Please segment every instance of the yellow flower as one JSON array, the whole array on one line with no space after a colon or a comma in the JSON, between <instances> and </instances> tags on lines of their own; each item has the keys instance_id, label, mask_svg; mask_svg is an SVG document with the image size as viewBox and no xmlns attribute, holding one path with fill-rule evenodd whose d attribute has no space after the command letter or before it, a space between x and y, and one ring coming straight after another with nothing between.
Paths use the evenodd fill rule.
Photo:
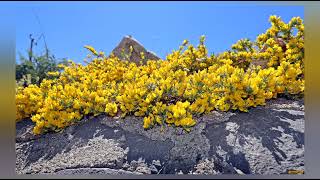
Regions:
<instances>
[{"instance_id":1,"label":"yellow flower","mask_svg":"<svg viewBox=\"0 0 320 180\"><path fill-rule=\"evenodd\" d=\"M61 73L57 72L48 72L47 74L50 76L57 76Z\"/></svg>"},{"instance_id":2,"label":"yellow flower","mask_svg":"<svg viewBox=\"0 0 320 180\"><path fill-rule=\"evenodd\" d=\"M151 117L145 117L144 120L143 128L146 129L150 128L151 124L152 126L152 121Z\"/></svg>"},{"instance_id":3,"label":"yellow flower","mask_svg":"<svg viewBox=\"0 0 320 180\"><path fill-rule=\"evenodd\" d=\"M152 127L155 123L160 125L166 124L182 127L187 131L196 123L192 116L210 112L214 110L227 111L231 109L247 112L248 108L266 104L266 100L277 97L281 93L304 95L304 26L301 18L295 17L288 23L284 23L279 16L270 16L271 27L266 32L259 35L254 42L244 39L231 46L232 50L209 56L208 50L204 44L205 37L201 36L198 46L191 45L186 39L179 48L168 55L164 61L157 61L147 60L145 64L138 65L132 62L122 61L114 56L106 57L102 51L98 53L92 46L85 46L95 57L85 65L77 64L70 59L68 66L59 65L59 68L64 68L62 72L49 72L48 75L55 75L57 78L44 80L38 85L32 85L16 88L16 121L29 118L36 123L34 133L40 133L48 131L56 131L71 125L87 114L97 115L104 112L112 117L120 113L122 118L128 115L144 117L143 127L147 129ZM252 63L260 60L266 63L266 68ZM295 36L285 33L293 30L294 27L298 31ZM283 52L284 45L280 42L283 40L287 51Z\"/></svg>"},{"instance_id":4,"label":"yellow flower","mask_svg":"<svg viewBox=\"0 0 320 180\"><path fill-rule=\"evenodd\" d=\"M190 127L195 125L197 123L191 118L190 118L186 117L188 118L183 118L181 121L181 125L184 126Z\"/></svg>"},{"instance_id":5,"label":"yellow flower","mask_svg":"<svg viewBox=\"0 0 320 180\"><path fill-rule=\"evenodd\" d=\"M112 116L115 116L117 112L117 104L115 103L108 103L105 108L105 112Z\"/></svg>"},{"instance_id":6,"label":"yellow flower","mask_svg":"<svg viewBox=\"0 0 320 180\"><path fill-rule=\"evenodd\" d=\"M74 100L73 104L74 102L73 108L78 109L81 107L79 100Z\"/></svg>"},{"instance_id":7,"label":"yellow flower","mask_svg":"<svg viewBox=\"0 0 320 180\"><path fill-rule=\"evenodd\" d=\"M97 51L91 46L87 45L84 46L84 47L89 50L89 51L95 55L98 55Z\"/></svg>"}]
</instances>

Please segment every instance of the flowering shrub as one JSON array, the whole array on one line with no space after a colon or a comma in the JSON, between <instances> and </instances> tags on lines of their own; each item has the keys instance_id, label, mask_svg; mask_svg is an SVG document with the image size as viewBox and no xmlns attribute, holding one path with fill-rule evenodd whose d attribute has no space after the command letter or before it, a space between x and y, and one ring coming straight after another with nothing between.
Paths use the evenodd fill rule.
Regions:
<instances>
[{"instance_id":1,"label":"flowering shrub","mask_svg":"<svg viewBox=\"0 0 320 180\"><path fill-rule=\"evenodd\" d=\"M93 54L93 60L86 65L77 64L71 61L68 65L64 66L64 70L56 79L44 80L39 86L31 85L25 88L17 88L16 97L17 121L29 117L36 125L33 131L38 134L51 130L58 131L77 122L85 115L96 115L104 113L110 116L122 116L131 115L144 117L144 128L147 129L157 125L169 125L182 127L187 131L196 124L194 117L215 110L225 111L236 110L247 112L249 108L265 104L266 100L276 97L280 94L304 94L304 67L303 63L304 57L304 50L303 39L304 27L299 17L294 18L287 24L281 21L279 17L270 16L271 26L265 33L258 36L256 42L251 42L247 39L240 40L232 46L232 50L221 54L208 56L208 52L204 43L205 37L201 36L199 45L195 47L185 40L179 49L168 55L165 60L154 61L150 60L144 65L139 66L127 61L120 61L116 56L107 57L102 53L97 53L91 46L86 46ZM267 69L256 65L250 66L252 62L260 59L268 59ZM294 28L298 29L297 34L293 34ZM283 45L278 42L281 37Z\"/></svg>"}]
</instances>

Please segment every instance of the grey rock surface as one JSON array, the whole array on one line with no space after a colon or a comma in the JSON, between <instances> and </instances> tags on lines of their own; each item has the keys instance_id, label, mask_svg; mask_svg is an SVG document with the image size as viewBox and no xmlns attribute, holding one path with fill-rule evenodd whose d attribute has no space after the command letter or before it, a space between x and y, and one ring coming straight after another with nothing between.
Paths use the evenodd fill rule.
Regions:
<instances>
[{"instance_id":1,"label":"grey rock surface","mask_svg":"<svg viewBox=\"0 0 320 180\"><path fill-rule=\"evenodd\" d=\"M77 168L75 169L66 169L52 173L50 174L61 175L82 175L86 174L95 175L142 175L142 173L137 172L133 172L127 171L120 169L100 168Z\"/></svg>"},{"instance_id":2,"label":"grey rock surface","mask_svg":"<svg viewBox=\"0 0 320 180\"><path fill-rule=\"evenodd\" d=\"M43 159L41 158L30 166L24 170L25 172L32 173L51 173L56 172L60 170L82 168L82 167L87 168L96 168L100 167L107 168L121 168L126 156L128 149L125 150L118 146L118 143L115 143L113 139L105 139L101 137L94 137L93 139L89 139L88 143L86 145L73 148L69 151L66 151L62 153L59 153L51 159Z\"/></svg>"},{"instance_id":3,"label":"grey rock surface","mask_svg":"<svg viewBox=\"0 0 320 180\"><path fill-rule=\"evenodd\" d=\"M139 64L140 59L144 65L145 64L147 60L159 60L160 58L156 56L157 55L150 51L149 51L142 46L142 44L137 41L137 40L130 36L125 36L120 42L113 50L112 52L114 56L115 56L122 60L128 60L137 64ZM130 46L132 46L133 50L130 57L126 58L127 57L125 56L130 54ZM145 57L145 60L141 58L141 52L143 52Z\"/></svg>"},{"instance_id":4,"label":"grey rock surface","mask_svg":"<svg viewBox=\"0 0 320 180\"><path fill-rule=\"evenodd\" d=\"M193 173L192 171L188 174L201 174L210 175L217 174L217 172L215 170L214 160L204 159L206 160L202 160L195 166L195 170Z\"/></svg>"},{"instance_id":5,"label":"grey rock surface","mask_svg":"<svg viewBox=\"0 0 320 180\"><path fill-rule=\"evenodd\" d=\"M100 115L93 118L85 118L76 125L71 126L58 133L49 133L39 136L32 135L33 122L26 120L17 123L16 140L16 172L20 174L31 174L44 173L73 175L74 174L286 174L288 170L304 170L304 105L303 101L280 99L267 101L267 106L251 108L248 113L234 112L221 112L215 111L195 118L198 124L193 127L191 132L187 133L180 128L158 126L148 130L143 130L143 118L136 117L116 118Z\"/></svg>"}]
</instances>

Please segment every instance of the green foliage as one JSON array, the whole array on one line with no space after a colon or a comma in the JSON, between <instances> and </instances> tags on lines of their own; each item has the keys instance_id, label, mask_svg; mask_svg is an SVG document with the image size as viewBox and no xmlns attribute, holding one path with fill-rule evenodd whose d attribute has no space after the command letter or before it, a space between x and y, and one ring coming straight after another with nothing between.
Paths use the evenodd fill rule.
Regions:
<instances>
[{"instance_id":1,"label":"green foliage","mask_svg":"<svg viewBox=\"0 0 320 180\"><path fill-rule=\"evenodd\" d=\"M51 72L58 71L62 71L63 67L58 67L58 63L59 64L67 65L67 60L65 59L58 60L52 55L48 53L42 55L38 56L33 54L31 60L26 58L21 55L20 56L20 62L18 65L16 62L16 81L18 86L23 86L25 87L31 84L35 84L39 85L42 81L44 79L52 79L57 77L50 76L46 73Z\"/></svg>"}]
</instances>

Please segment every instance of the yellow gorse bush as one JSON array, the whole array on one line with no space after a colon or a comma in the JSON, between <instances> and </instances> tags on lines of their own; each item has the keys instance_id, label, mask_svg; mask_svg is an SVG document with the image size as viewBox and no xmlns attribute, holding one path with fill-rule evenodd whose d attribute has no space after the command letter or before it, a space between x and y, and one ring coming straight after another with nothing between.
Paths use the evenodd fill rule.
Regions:
<instances>
[{"instance_id":1,"label":"yellow gorse bush","mask_svg":"<svg viewBox=\"0 0 320 180\"><path fill-rule=\"evenodd\" d=\"M57 79L51 80L44 80L39 86L31 85L25 88L17 88L16 97L17 121L25 118L29 118L36 123L33 133L38 134L49 131L58 131L81 120L85 115L96 115L104 113L110 116L122 116L131 115L144 117L143 127L147 129L157 125L170 125L182 127L188 131L196 124L194 117L216 109L221 111L238 110L247 112L249 108L264 105L267 99L276 98L278 94L304 94L304 42L303 38L304 26L300 17L295 17L287 24L281 21L280 17L270 16L271 26L266 32L258 36L254 43L245 38L232 45L232 50L216 55L208 56L208 52L204 43L205 37L201 36L199 45L195 47L185 40L179 48L168 55L165 60L153 61L149 60L145 65L138 66L134 63L123 61L113 56L107 57L102 53L97 53L91 46L86 46L95 56L89 64L83 65L77 64L71 61ZM251 62L262 59L268 59L268 67L263 69L259 66L250 66ZM278 43L278 37L286 43L284 48Z\"/></svg>"}]
</instances>

